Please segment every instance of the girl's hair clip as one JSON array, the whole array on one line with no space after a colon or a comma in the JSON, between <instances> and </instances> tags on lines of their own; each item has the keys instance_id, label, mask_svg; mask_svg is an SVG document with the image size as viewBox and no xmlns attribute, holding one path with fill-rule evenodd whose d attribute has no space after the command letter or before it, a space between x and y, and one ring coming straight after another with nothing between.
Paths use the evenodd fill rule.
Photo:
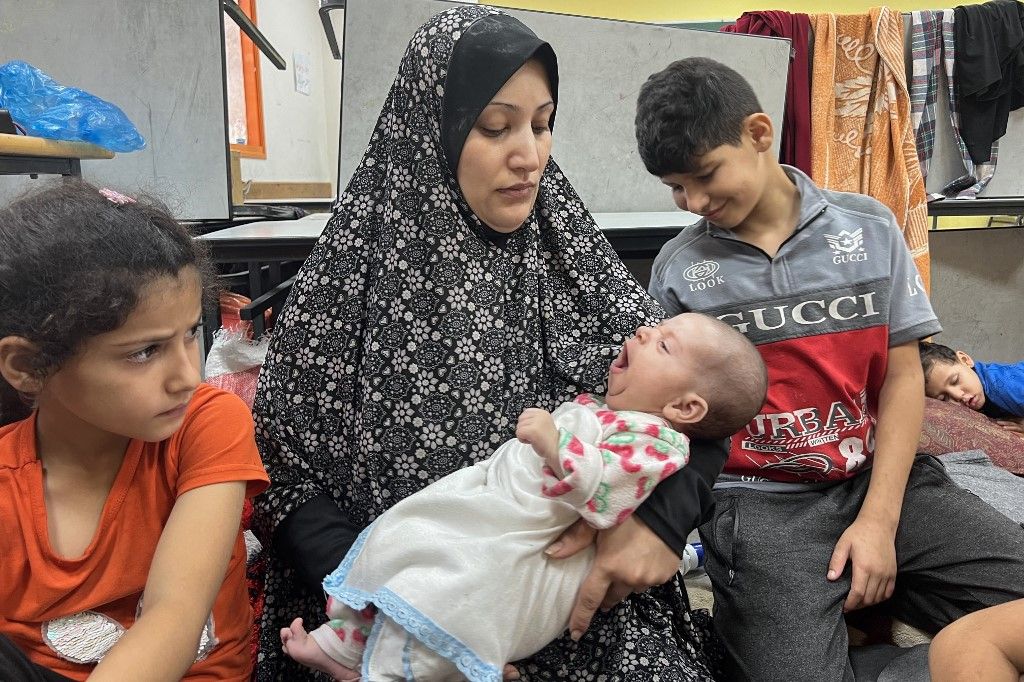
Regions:
<instances>
[{"instance_id":1,"label":"girl's hair clip","mask_svg":"<svg viewBox=\"0 0 1024 682\"><path fill-rule=\"evenodd\" d=\"M128 204L132 204L136 203L136 200L130 197L113 190L106 188L99 189L99 193L111 202L116 205L122 206Z\"/></svg>"}]
</instances>

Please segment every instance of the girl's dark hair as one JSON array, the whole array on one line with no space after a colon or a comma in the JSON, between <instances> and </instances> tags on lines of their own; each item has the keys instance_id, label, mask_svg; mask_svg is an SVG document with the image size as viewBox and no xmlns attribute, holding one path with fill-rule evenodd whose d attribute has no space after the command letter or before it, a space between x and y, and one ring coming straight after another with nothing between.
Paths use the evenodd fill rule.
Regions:
<instances>
[{"instance_id":1,"label":"girl's dark hair","mask_svg":"<svg viewBox=\"0 0 1024 682\"><path fill-rule=\"evenodd\" d=\"M119 204L105 197L96 187L82 181L64 179L22 197L0 211L0 338L16 336L25 338L39 348L32 367L41 379L59 369L89 338L119 328L134 309L146 285L162 276L176 277L184 267L193 266L200 272L207 304L214 295L215 274L205 252L184 226L173 220L166 207L150 198ZM28 416L27 402L0 376L0 425Z\"/></svg>"}]
</instances>

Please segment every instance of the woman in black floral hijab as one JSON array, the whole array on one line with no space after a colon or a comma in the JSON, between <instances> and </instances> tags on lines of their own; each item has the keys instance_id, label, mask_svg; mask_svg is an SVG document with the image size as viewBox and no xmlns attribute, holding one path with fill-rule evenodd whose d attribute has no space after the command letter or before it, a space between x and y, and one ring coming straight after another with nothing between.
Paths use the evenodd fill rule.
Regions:
<instances>
[{"instance_id":1,"label":"woman in black floral hijab","mask_svg":"<svg viewBox=\"0 0 1024 682\"><path fill-rule=\"evenodd\" d=\"M457 6L432 18L413 36L366 150L323 235L299 273L288 304L276 326L256 397L257 440L273 487L256 501L256 524L270 550L257 679L308 680L312 674L281 656L278 632L299 614L311 628L323 621L321 581L338 564L361 529L397 501L453 471L488 457L496 445L512 436L519 413L530 405L550 409L581 392L602 392L607 369L626 336L664 316L622 264L549 154L558 83L554 51L516 19L484 6ZM691 614L680 578L643 591L672 572L673 561L710 502L710 486L726 459L722 445L694 442L690 465L662 484L637 514L634 530L599 539L597 561L610 584L606 606L626 597L611 611L597 615L578 643L564 637L516 667L525 680L694 680L710 678L715 651L706 613Z\"/></svg>"}]
</instances>

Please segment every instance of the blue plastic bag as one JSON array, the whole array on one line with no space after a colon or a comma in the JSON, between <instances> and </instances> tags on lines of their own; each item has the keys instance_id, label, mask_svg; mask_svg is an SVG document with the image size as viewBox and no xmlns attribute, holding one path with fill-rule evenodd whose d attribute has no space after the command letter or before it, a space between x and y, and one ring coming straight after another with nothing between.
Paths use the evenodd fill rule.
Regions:
<instances>
[{"instance_id":1,"label":"blue plastic bag","mask_svg":"<svg viewBox=\"0 0 1024 682\"><path fill-rule=\"evenodd\" d=\"M80 89L63 86L38 69L22 61L10 61L0 67L0 108L9 110L13 119L25 129L28 134L50 139L89 142L116 152L136 151L145 147L145 140L124 113L116 106Z\"/></svg>"}]
</instances>

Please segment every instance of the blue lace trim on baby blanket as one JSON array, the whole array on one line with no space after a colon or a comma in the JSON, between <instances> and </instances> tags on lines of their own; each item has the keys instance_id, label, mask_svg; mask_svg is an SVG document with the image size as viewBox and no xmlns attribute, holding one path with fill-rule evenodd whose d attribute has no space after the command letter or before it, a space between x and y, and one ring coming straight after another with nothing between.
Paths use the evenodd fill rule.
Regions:
<instances>
[{"instance_id":1,"label":"blue lace trim on baby blanket","mask_svg":"<svg viewBox=\"0 0 1024 682\"><path fill-rule=\"evenodd\" d=\"M323 588L327 594L357 610L361 610L371 603L423 644L450 661L472 682L502 682L501 670L480 659L471 649L389 589L381 588L372 593L346 585L345 580L373 528L372 524L362 531L338 568L324 579ZM380 624L376 623L367 642L364 658L364 665L376 644ZM363 674L368 674L364 667Z\"/></svg>"}]
</instances>

